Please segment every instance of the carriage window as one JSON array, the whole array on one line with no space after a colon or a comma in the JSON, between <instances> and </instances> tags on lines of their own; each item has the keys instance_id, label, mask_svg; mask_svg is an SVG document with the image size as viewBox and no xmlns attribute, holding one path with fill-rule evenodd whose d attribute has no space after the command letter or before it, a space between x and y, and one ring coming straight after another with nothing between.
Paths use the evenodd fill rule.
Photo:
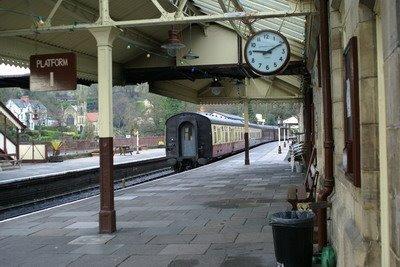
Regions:
<instances>
[{"instance_id":1,"label":"carriage window","mask_svg":"<svg viewBox=\"0 0 400 267\"><path fill-rule=\"evenodd\" d=\"M185 126L184 131L184 140L186 140L191 141L193 137L192 135L192 131L191 127L187 126Z\"/></svg>"}]
</instances>

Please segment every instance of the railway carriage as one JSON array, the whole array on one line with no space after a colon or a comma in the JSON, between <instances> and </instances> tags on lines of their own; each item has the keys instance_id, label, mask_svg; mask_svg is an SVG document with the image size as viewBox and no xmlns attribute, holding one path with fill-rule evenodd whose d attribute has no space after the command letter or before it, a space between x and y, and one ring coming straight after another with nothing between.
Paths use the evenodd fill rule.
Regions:
<instances>
[{"instance_id":1,"label":"railway carriage","mask_svg":"<svg viewBox=\"0 0 400 267\"><path fill-rule=\"evenodd\" d=\"M176 170L181 170L199 165L203 165L214 159L222 157L244 150L245 146L244 135L244 125L243 118L237 116L221 113L191 113L187 112L178 114L171 117L166 121L166 154L171 164L173 164ZM252 147L264 143L277 140L278 136L277 127L264 125L249 124L249 145Z\"/></svg>"}]
</instances>

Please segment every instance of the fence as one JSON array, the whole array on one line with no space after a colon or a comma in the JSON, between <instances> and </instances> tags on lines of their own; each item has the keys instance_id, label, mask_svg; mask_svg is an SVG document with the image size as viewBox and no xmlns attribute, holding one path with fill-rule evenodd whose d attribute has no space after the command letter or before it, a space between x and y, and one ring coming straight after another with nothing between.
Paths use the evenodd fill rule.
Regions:
<instances>
[{"instance_id":1,"label":"fence","mask_svg":"<svg viewBox=\"0 0 400 267\"><path fill-rule=\"evenodd\" d=\"M63 144L60 153L61 155L82 153L95 151L99 149L98 145L98 141L82 140L75 140L69 139L67 140L63 140ZM144 147L151 148L158 147L160 141L164 142L164 136L148 136L140 137L139 135L139 146ZM125 146L131 146L132 148L136 148L136 137L127 138L121 137L114 137L114 147Z\"/></svg>"},{"instance_id":2,"label":"fence","mask_svg":"<svg viewBox=\"0 0 400 267\"><path fill-rule=\"evenodd\" d=\"M70 154L86 152L91 152L99 149L98 141L90 140L75 140L69 139L71 140L64 140L62 141L63 143L61 147L60 154Z\"/></svg>"},{"instance_id":3,"label":"fence","mask_svg":"<svg viewBox=\"0 0 400 267\"><path fill-rule=\"evenodd\" d=\"M148 136L140 137L139 135L139 146L142 147L152 148L153 147L158 147L160 141L165 142L165 137L163 136ZM118 137L114 138L114 147L123 146L127 146L136 147L136 137L134 136L130 138L124 138Z\"/></svg>"},{"instance_id":4,"label":"fence","mask_svg":"<svg viewBox=\"0 0 400 267\"><path fill-rule=\"evenodd\" d=\"M48 153L46 144L36 144L32 143L30 144L20 144L19 147L19 158L24 162L46 162L48 157L47 155Z\"/></svg>"}]
</instances>

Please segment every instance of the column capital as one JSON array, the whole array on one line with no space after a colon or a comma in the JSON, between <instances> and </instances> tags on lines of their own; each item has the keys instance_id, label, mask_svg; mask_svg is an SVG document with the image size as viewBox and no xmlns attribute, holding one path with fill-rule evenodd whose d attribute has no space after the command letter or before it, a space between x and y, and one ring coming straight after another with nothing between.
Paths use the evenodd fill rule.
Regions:
<instances>
[{"instance_id":1,"label":"column capital","mask_svg":"<svg viewBox=\"0 0 400 267\"><path fill-rule=\"evenodd\" d=\"M113 42L115 39L121 32L117 27L113 26L110 26L106 27L98 27L90 28L89 30L95 38L97 43L97 47L103 46L107 46L111 47L113 46Z\"/></svg>"}]
</instances>

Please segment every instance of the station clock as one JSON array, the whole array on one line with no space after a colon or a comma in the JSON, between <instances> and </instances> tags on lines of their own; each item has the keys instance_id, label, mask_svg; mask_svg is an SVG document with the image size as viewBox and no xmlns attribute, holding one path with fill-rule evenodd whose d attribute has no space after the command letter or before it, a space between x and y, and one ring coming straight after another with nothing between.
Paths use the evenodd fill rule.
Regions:
<instances>
[{"instance_id":1,"label":"station clock","mask_svg":"<svg viewBox=\"0 0 400 267\"><path fill-rule=\"evenodd\" d=\"M245 59L251 69L256 73L264 76L277 74L284 69L287 65L289 61L290 57L290 47L288 42L286 38L280 33L276 31L270 30L263 30L256 33L249 37L245 46Z\"/></svg>"}]
</instances>

